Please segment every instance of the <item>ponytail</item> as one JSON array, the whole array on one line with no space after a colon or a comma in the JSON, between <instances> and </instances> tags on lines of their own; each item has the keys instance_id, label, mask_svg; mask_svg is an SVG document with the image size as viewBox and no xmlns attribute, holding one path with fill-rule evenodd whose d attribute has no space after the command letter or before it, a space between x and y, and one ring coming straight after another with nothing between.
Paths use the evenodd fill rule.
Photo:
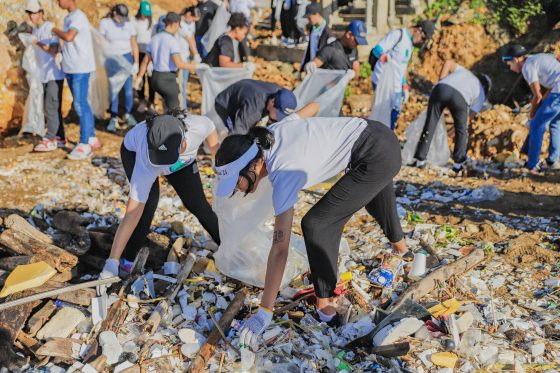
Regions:
<instances>
[{"instance_id":1,"label":"ponytail","mask_svg":"<svg viewBox=\"0 0 560 373\"><path fill-rule=\"evenodd\" d=\"M256 143L258 147L262 150L267 150L271 148L274 144L275 140L273 135L271 131L264 127L257 127L255 126L250 129L247 135L252 141Z\"/></svg>"}]
</instances>

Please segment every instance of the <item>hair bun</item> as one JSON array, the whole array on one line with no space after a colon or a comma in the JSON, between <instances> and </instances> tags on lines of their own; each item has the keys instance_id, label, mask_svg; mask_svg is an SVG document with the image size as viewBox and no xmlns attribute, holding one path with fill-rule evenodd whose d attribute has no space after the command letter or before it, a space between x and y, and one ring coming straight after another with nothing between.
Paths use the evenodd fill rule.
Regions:
<instances>
[{"instance_id":1,"label":"hair bun","mask_svg":"<svg viewBox=\"0 0 560 373\"><path fill-rule=\"evenodd\" d=\"M275 141L274 136L272 132L266 128L262 127L252 127L249 132L248 135L251 139L253 141L263 150L269 149L273 146Z\"/></svg>"}]
</instances>

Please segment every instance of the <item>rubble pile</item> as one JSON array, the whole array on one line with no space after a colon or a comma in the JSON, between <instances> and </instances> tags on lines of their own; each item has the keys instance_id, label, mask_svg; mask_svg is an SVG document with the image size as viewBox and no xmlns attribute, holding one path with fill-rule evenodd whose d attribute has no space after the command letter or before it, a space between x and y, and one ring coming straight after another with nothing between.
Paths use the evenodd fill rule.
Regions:
<instances>
[{"instance_id":1,"label":"rubble pile","mask_svg":"<svg viewBox=\"0 0 560 373\"><path fill-rule=\"evenodd\" d=\"M297 80L296 79L296 67L292 64L276 61L266 61L261 58L257 58L255 61L257 68L254 73L253 79L274 83L285 88L292 90L295 88Z\"/></svg>"},{"instance_id":2,"label":"rubble pile","mask_svg":"<svg viewBox=\"0 0 560 373\"><path fill-rule=\"evenodd\" d=\"M3 219L0 236L0 281L11 293L6 302L53 290L62 293L0 311L0 330L7 331L0 359L15 372L17 366L27 372L40 367L50 372L233 371L265 372L292 371L431 371L488 369L505 366L522 367L536 366L553 369L560 356L559 321L557 316L560 237L555 233L531 235L516 230L513 219L479 212L494 221L487 235L484 223L431 224L426 222L427 213L416 212L420 204L428 202L473 204L503 199L503 192L496 187L454 188L437 185L415 186L399 180L399 211L409 247L415 252L414 261L405 261L391 288L377 285L376 269L391 258L390 248L380 228L364 210L358 213L348 222L344 235L351 250L340 254L339 310L344 325L332 328L318 321L314 308L309 272L297 277L279 295L273 324L266 330L257 352L239 345L238 333L243 321L257 307L262 291L222 275L212 261L216 247L164 182L160 201L146 247L139 255L137 267L129 277L111 285L106 295L98 295L93 285L109 251L117 224L124 212L127 186L119 160L103 155L81 165L82 173L55 166L61 159L32 159L11 168L30 181L35 177L24 169L67 171L56 191L42 191L35 207L21 217L6 210L0 211ZM328 188L328 183L300 193L293 233L301 234L299 220ZM26 275L15 284L9 277L18 267L41 264L42 282L30 284ZM210 164L202 158L199 163L208 198L213 175ZM79 284L87 288L65 292L68 287ZM544 230L542 221L532 229ZM15 178L3 176L3 184ZM559 222L547 222L553 228ZM519 225L528 224L520 218Z\"/></svg>"}]
</instances>

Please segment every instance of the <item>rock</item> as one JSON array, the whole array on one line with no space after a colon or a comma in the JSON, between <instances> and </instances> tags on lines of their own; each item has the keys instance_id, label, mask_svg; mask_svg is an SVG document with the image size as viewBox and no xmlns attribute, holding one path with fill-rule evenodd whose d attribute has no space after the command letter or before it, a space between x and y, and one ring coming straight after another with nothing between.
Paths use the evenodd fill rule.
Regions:
<instances>
[{"instance_id":1,"label":"rock","mask_svg":"<svg viewBox=\"0 0 560 373\"><path fill-rule=\"evenodd\" d=\"M435 353L430 356L430 360L433 364L444 367L450 368L454 368L457 362L458 358L458 357L455 353L449 352L438 352L440 353Z\"/></svg>"},{"instance_id":2,"label":"rock","mask_svg":"<svg viewBox=\"0 0 560 373\"><path fill-rule=\"evenodd\" d=\"M536 343L532 344L530 348L531 354L534 357L536 357L544 354L545 350L545 344L542 342L538 342L540 343Z\"/></svg>"},{"instance_id":3,"label":"rock","mask_svg":"<svg viewBox=\"0 0 560 373\"><path fill-rule=\"evenodd\" d=\"M391 344L395 342L399 339L410 335L414 333L420 329L424 324L423 322L413 317L403 318L398 324L394 325L389 325L382 329L374 336L373 341L375 346L381 346Z\"/></svg>"},{"instance_id":4,"label":"rock","mask_svg":"<svg viewBox=\"0 0 560 373\"><path fill-rule=\"evenodd\" d=\"M509 330L508 330L504 333L509 340L514 344L518 344L524 341L526 337L527 333L525 331L518 329L511 329Z\"/></svg>"},{"instance_id":5,"label":"rock","mask_svg":"<svg viewBox=\"0 0 560 373\"><path fill-rule=\"evenodd\" d=\"M550 278L546 280L545 279L544 285L550 287L559 287L560 285L560 278Z\"/></svg>"},{"instance_id":6,"label":"rock","mask_svg":"<svg viewBox=\"0 0 560 373\"><path fill-rule=\"evenodd\" d=\"M355 94L347 97L346 102L350 107L353 113L358 112L366 112L370 110L372 104L373 96L368 94Z\"/></svg>"},{"instance_id":7,"label":"rock","mask_svg":"<svg viewBox=\"0 0 560 373\"><path fill-rule=\"evenodd\" d=\"M464 332L470 328L474 321L474 317L473 317L472 313L471 313L467 311L456 321L457 332L460 334L464 333Z\"/></svg>"},{"instance_id":8,"label":"rock","mask_svg":"<svg viewBox=\"0 0 560 373\"><path fill-rule=\"evenodd\" d=\"M171 223L171 227L175 233L179 235L183 235L185 232L185 228L183 223L178 221L174 221Z\"/></svg>"},{"instance_id":9,"label":"rock","mask_svg":"<svg viewBox=\"0 0 560 373\"><path fill-rule=\"evenodd\" d=\"M76 326L86 318L82 312L77 309L69 307L64 307L57 312L39 331L36 337L40 340L45 340L54 337L66 338L71 335L72 331L76 328Z\"/></svg>"},{"instance_id":10,"label":"rock","mask_svg":"<svg viewBox=\"0 0 560 373\"><path fill-rule=\"evenodd\" d=\"M515 355L514 351L510 350L508 350L503 352L498 355L498 362L505 364L514 364L515 362Z\"/></svg>"},{"instance_id":11,"label":"rock","mask_svg":"<svg viewBox=\"0 0 560 373\"><path fill-rule=\"evenodd\" d=\"M498 358L498 348L495 346L489 346L479 350L477 353L478 353L480 361L483 365L483 366L487 367L497 362Z\"/></svg>"},{"instance_id":12,"label":"rock","mask_svg":"<svg viewBox=\"0 0 560 373\"><path fill-rule=\"evenodd\" d=\"M128 361L124 361L116 366L113 372L116 373L118 373L128 369L134 366L134 364Z\"/></svg>"},{"instance_id":13,"label":"rock","mask_svg":"<svg viewBox=\"0 0 560 373\"><path fill-rule=\"evenodd\" d=\"M178 335L180 339L183 344L181 347L181 352L186 356L190 358L194 357L199 350L205 342L205 338L194 330L192 329L185 328L179 330Z\"/></svg>"},{"instance_id":14,"label":"rock","mask_svg":"<svg viewBox=\"0 0 560 373\"><path fill-rule=\"evenodd\" d=\"M106 364L111 365L116 364L119 360L120 356L123 351L123 349L118 340L115 332L108 330L110 331L104 331L99 334L99 344L102 349L102 353L107 357Z\"/></svg>"}]
</instances>

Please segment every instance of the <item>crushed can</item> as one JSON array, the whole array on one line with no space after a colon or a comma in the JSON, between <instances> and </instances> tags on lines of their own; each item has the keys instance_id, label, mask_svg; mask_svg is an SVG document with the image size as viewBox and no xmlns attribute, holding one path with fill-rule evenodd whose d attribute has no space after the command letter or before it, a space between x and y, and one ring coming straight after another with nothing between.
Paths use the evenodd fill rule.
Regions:
<instances>
[{"instance_id":1,"label":"crushed can","mask_svg":"<svg viewBox=\"0 0 560 373\"><path fill-rule=\"evenodd\" d=\"M369 280L374 284L383 287L387 288L392 287L395 280L402 269L403 265L403 260L400 256L392 255L385 258L379 268L372 270L368 276Z\"/></svg>"}]
</instances>

